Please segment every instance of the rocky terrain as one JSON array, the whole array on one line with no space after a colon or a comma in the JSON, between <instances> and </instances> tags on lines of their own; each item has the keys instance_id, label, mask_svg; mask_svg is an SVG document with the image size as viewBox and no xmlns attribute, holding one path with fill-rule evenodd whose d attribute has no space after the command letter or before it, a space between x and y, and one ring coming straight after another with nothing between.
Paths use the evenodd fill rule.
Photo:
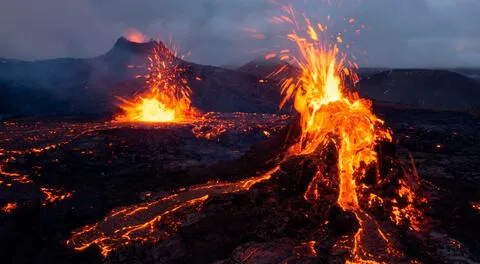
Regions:
<instances>
[{"instance_id":1,"label":"rocky terrain","mask_svg":"<svg viewBox=\"0 0 480 264\"><path fill-rule=\"evenodd\" d=\"M272 175L272 180L255 185L249 190L228 194L219 193L208 198L198 211L188 207L168 217L156 227L169 234L165 239L135 243L118 247L105 258L96 244L82 251L76 251L66 244L72 233L85 225L97 223L112 210L156 201L176 190L193 185L219 182L234 182L264 173L273 166L271 160L285 143L285 136L291 133L286 124L294 120L285 116L246 114L225 115L212 113L204 121L194 124L158 125L152 126L125 124L53 121L45 122L31 121L3 122L1 130L3 155L0 200L4 209L0 217L1 246L0 255L10 263L133 263L278 263L286 261L290 263L338 263L344 260L346 251L336 244L351 224L336 219L337 226L323 224L332 214L331 209L321 212L333 204L336 196L321 196L316 213L306 218L314 210L300 197L304 187L295 177L309 175L308 161L295 160L283 165L280 172ZM409 166L411 153L421 179L422 192L428 193L429 209L424 211L430 220L430 227L423 232L423 238L406 234L398 236L404 255L403 261L414 259L424 263L474 263L480 256L480 241L477 235L480 230L480 210L475 206L480 200L478 167L480 119L468 113L419 109L378 103L374 109L394 131L397 157ZM175 217L188 220L176 226ZM329 165L328 154L323 162Z\"/></svg>"},{"instance_id":2,"label":"rocky terrain","mask_svg":"<svg viewBox=\"0 0 480 264\"><path fill-rule=\"evenodd\" d=\"M130 97L144 89L144 80L134 77L145 72L145 59L153 47L164 47L161 42L133 43L121 37L106 54L90 59L62 59L32 62L0 60L0 120L0 161L0 258L10 263L344 263L354 255L356 261L373 256L387 263L477 263L480 259L480 124L478 99L480 84L465 75L445 70L400 70L364 69L357 87L361 96L373 99L375 113L394 131L393 143L380 142L376 150L380 160L378 168L366 168L367 174L361 185L372 193L362 195L362 201L369 209L345 212L338 204L339 180L330 176L338 174L335 149L328 145L309 155L286 157L286 150L299 130L297 116L278 111L280 76L264 77L278 66L278 62L253 61L235 70L195 64L178 58L192 89L192 104L203 114L189 123L153 124L111 122L111 117L117 110L115 96ZM319 181L320 194L313 202L305 198L316 169L325 175ZM404 206L413 205L404 221L391 220L399 212L392 209L397 200ZM408 183L412 191L406 199L402 181ZM291 67L285 74L296 74L297 70ZM420 219L414 229L410 219Z\"/></svg>"}]
</instances>

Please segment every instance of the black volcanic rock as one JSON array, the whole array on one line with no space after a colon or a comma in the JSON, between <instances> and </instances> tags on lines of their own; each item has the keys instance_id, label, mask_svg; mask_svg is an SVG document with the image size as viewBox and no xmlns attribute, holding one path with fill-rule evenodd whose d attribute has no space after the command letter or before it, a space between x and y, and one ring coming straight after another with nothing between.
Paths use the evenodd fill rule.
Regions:
<instances>
[{"instance_id":1,"label":"black volcanic rock","mask_svg":"<svg viewBox=\"0 0 480 264\"><path fill-rule=\"evenodd\" d=\"M480 102L478 99L480 95L480 83L466 76L457 73L444 70L415 70L404 69L400 70L392 70L374 74L364 78L360 81L358 89L360 95L380 101L386 101L390 102L440 108L462 109L469 108L480 108Z\"/></svg>"},{"instance_id":2,"label":"black volcanic rock","mask_svg":"<svg viewBox=\"0 0 480 264\"><path fill-rule=\"evenodd\" d=\"M267 60L262 57L253 60L243 65L237 69L239 71L252 74L260 77L264 77L267 76L282 67L289 67L293 68L295 67L285 62L278 59L271 59Z\"/></svg>"},{"instance_id":3,"label":"black volcanic rock","mask_svg":"<svg viewBox=\"0 0 480 264\"><path fill-rule=\"evenodd\" d=\"M273 82L275 85L280 86L282 80L286 78L294 76L298 76L302 72L299 68L284 61L277 59L273 59L265 60L262 56L249 62L243 65L237 69L238 71L251 74L256 76L259 78L263 78L267 81ZM282 69L279 73L279 69Z\"/></svg>"},{"instance_id":4,"label":"black volcanic rock","mask_svg":"<svg viewBox=\"0 0 480 264\"><path fill-rule=\"evenodd\" d=\"M264 112L273 113L278 112L278 105L280 101L280 90L276 86L269 83L260 83L258 77L246 73L209 66L204 66L196 64L190 64L186 66L191 70L192 75L188 77L199 76L201 81L192 80L191 85L193 93L192 98L193 105L205 111L242 112Z\"/></svg>"},{"instance_id":5,"label":"black volcanic rock","mask_svg":"<svg viewBox=\"0 0 480 264\"><path fill-rule=\"evenodd\" d=\"M67 106L64 102L60 102L54 95L48 92L38 93L27 87L10 82L0 81L0 121L5 118L29 115L42 115L50 112L50 107L52 103L57 104L59 110L64 110Z\"/></svg>"},{"instance_id":6,"label":"black volcanic rock","mask_svg":"<svg viewBox=\"0 0 480 264\"><path fill-rule=\"evenodd\" d=\"M0 60L0 96L2 100L0 115L6 117L18 115L27 116L59 115L94 116L105 117L118 110L115 95L128 98L145 90L145 80L134 78L137 75L146 73L146 58L153 48L167 52L168 48L161 42L152 41L144 43L135 43L121 37L106 54L94 58L84 59L60 59L36 61ZM203 111L240 112L264 112L273 113L278 112L278 105L281 99L280 90L280 81L285 77L299 74L299 68L274 60L255 60L235 70L196 64L176 59L186 69L184 73L193 91L192 102L195 107ZM480 84L467 77L453 72L434 70L393 70L374 74L362 79L359 86L360 95L381 101L448 108L479 108L480 104L476 99L480 93ZM282 65L287 69L279 75L271 78L264 77Z\"/></svg>"},{"instance_id":7,"label":"black volcanic rock","mask_svg":"<svg viewBox=\"0 0 480 264\"><path fill-rule=\"evenodd\" d=\"M142 54L143 55L152 51L152 49L158 46L162 47L162 48L166 49L166 47L163 43L151 40L151 41L144 43L140 43L132 42L128 40L124 37L120 37L115 43L113 47L107 54L107 55L113 53L121 51L133 53Z\"/></svg>"}]
</instances>

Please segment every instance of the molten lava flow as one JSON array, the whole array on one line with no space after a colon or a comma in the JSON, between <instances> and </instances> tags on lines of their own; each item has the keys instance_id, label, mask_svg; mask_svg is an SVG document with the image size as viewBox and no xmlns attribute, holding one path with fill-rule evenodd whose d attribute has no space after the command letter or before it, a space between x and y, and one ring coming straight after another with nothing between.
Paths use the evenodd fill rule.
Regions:
<instances>
[{"instance_id":1,"label":"molten lava flow","mask_svg":"<svg viewBox=\"0 0 480 264\"><path fill-rule=\"evenodd\" d=\"M126 29L125 36L130 42L139 43L143 43L148 41L148 39L143 33L136 29L132 28L131 28L127 30Z\"/></svg>"},{"instance_id":2,"label":"molten lava flow","mask_svg":"<svg viewBox=\"0 0 480 264\"><path fill-rule=\"evenodd\" d=\"M154 49L152 54L148 58L149 63L148 74L139 77L146 77L147 92L138 96L133 100L127 100L121 97L117 97L121 102L120 108L124 111L123 115L117 117L115 121L126 122L175 122L182 121L194 117L195 111L191 106L191 99L190 101L191 90L186 79L182 75L184 68L179 65L176 54L163 46L157 45Z\"/></svg>"},{"instance_id":3,"label":"molten lava flow","mask_svg":"<svg viewBox=\"0 0 480 264\"><path fill-rule=\"evenodd\" d=\"M338 163L340 187L338 200L338 204L345 210L354 210L358 208L357 186L356 182L365 175L367 166L377 161L377 155L374 148L378 140L392 140L389 130L382 128L383 121L375 116L372 111L370 102L361 98L355 93L349 93L343 85L341 73L357 80L356 75L343 66L345 57L340 55L337 44L329 45L318 37L325 27L321 25L313 26L307 18L307 28L305 36L301 36L295 31L287 37L296 44L300 57L293 59L301 69L302 74L299 78L291 77L283 81L282 92L285 96L281 104L282 108L288 99L294 97L294 107L300 115L300 122L302 133L299 142L291 148L290 152L297 155L309 154L333 140L338 152Z\"/></svg>"},{"instance_id":4,"label":"molten lava flow","mask_svg":"<svg viewBox=\"0 0 480 264\"><path fill-rule=\"evenodd\" d=\"M258 183L270 179L272 174L279 170L279 166L261 175L237 182L229 183L215 182L191 187L187 189L183 189L176 193L155 201L114 210L106 217L102 221L91 226L86 226L80 230L73 233L73 236L66 243L77 250L83 250L94 244L99 246L103 255L107 256L109 252L121 246L130 244L135 241L144 242L154 242L162 240L170 236L172 232L179 228L183 222L178 218L184 218L185 214L194 209L198 210L202 208L208 198L213 195L228 193L236 193L249 190L253 186ZM168 217L174 214L179 214L171 219Z\"/></svg>"},{"instance_id":5,"label":"molten lava flow","mask_svg":"<svg viewBox=\"0 0 480 264\"><path fill-rule=\"evenodd\" d=\"M40 190L44 193L46 197L42 203L43 206L45 206L50 203L54 203L54 202L63 200L68 198L72 196L73 194L69 192L66 192L64 191L51 188L41 187Z\"/></svg>"}]
</instances>

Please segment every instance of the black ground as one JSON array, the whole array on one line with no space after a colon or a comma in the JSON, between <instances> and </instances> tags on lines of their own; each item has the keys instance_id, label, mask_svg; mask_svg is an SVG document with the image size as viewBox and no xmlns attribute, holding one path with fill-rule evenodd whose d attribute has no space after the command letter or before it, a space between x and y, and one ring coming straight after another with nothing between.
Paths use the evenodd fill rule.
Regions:
<instances>
[{"instance_id":1,"label":"black ground","mask_svg":"<svg viewBox=\"0 0 480 264\"><path fill-rule=\"evenodd\" d=\"M275 137L286 119L265 117L269 122L260 118L250 124L254 129L245 131L238 126L227 129L227 133L208 139L195 137L189 124L158 127L101 127L84 134L77 133L75 138L56 148L37 153L19 155L7 164L5 170L28 174L34 183L22 184L12 181L9 176L2 175L3 184L0 188L0 203L16 202L19 207L10 213L0 212L0 258L7 263L168 263L211 263L217 261L228 263L246 262L251 263L316 263L335 262L336 258L329 248L329 239L335 236L301 215L308 205L288 198L280 203L272 203L260 193L221 195L209 201L198 221L180 228L177 235L159 243L136 244L123 248L104 259L94 246L80 253L64 245L73 230L99 221L111 210L118 207L137 204L159 195L184 187L213 180L230 181L252 176L255 172L268 169L268 149L273 147L273 139L267 139L265 130ZM480 202L480 144L480 118L468 113L426 110L378 105L376 111L394 131L400 158L409 163L408 152L412 153L424 184L437 189L436 196L429 203L433 209L428 214L434 221L436 232L457 240L462 244L460 252L453 252L449 245L437 248L435 260L450 263L465 263L480 258L480 212L472 207L472 202ZM42 205L45 197L38 187L47 187L73 193L68 199ZM313 258L302 241L321 237L325 241L317 246L317 255ZM409 255L426 263L432 261L431 252L425 253L413 251ZM5 138L22 136L23 131L13 136L11 126L5 123L0 127ZM259 252L254 259L244 257L253 249ZM313 225L319 233L309 233ZM269 187L261 184L260 190ZM234 119L239 117L230 116L225 119ZM293 166L292 173L299 169ZM5 183L13 183L10 188Z\"/></svg>"}]
</instances>

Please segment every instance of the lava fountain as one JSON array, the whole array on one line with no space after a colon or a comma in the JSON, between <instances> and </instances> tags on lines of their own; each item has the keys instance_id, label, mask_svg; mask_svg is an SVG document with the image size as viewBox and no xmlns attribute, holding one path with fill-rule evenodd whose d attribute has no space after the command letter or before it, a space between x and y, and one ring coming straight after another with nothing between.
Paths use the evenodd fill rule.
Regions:
<instances>
[{"instance_id":1,"label":"lava fountain","mask_svg":"<svg viewBox=\"0 0 480 264\"><path fill-rule=\"evenodd\" d=\"M149 64L147 68L148 74L137 76L137 78L146 78L147 91L132 100L128 100L121 97L116 97L121 103L119 106L124 113L116 117L115 121L126 122L179 122L187 120L191 118L195 115L195 111L191 105L191 89L186 78L182 76L185 70L180 64L177 54L164 46L157 43L148 57Z\"/></svg>"},{"instance_id":2,"label":"lava fountain","mask_svg":"<svg viewBox=\"0 0 480 264\"><path fill-rule=\"evenodd\" d=\"M327 27L321 24L313 25L309 19L305 19L306 29L304 36L297 29L288 35L288 39L294 42L299 56L290 56L292 63L298 66L302 72L300 77L289 77L282 82L282 93L285 97L279 106L283 107L287 100L294 98L294 107L300 116L301 136L297 144L291 147L290 152L295 155L310 154L320 147L325 147L329 142L333 142L338 152L338 168L339 172L340 188L338 203L344 210L354 210L358 207L357 188L356 181L364 176L366 167L377 161L377 155L374 149L378 141L391 140L391 134L389 130L383 127L383 121L374 115L371 109L371 102L360 98L357 93L349 92L344 85L343 78L348 77L357 80L357 75L343 65L347 57L340 53L337 44L329 44L320 37ZM275 20L293 24L299 30L299 24L293 20L295 14L291 7L286 8L292 18L284 17L279 17ZM337 38L337 42L342 42L342 38Z\"/></svg>"},{"instance_id":3,"label":"lava fountain","mask_svg":"<svg viewBox=\"0 0 480 264\"><path fill-rule=\"evenodd\" d=\"M358 82L358 76L350 69L343 65L357 65L348 60L346 55L340 52L339 47L343 40L340 34L334 36L335 41L327 41L332 35L327 34L328 25L314 24L306 17L302 23L296 20L296 13L290 5L282 8L289 15L274 17L273 21L280 24L289 24L294 28L287 38L295 45L295 53L285 50L267 55L266 59L279 56L283 60L299 67L301 71L300 77L291 76L283 80L282 87L283 100L280 107L292 98L294 108L299 114L301 133L295 144L288 150L290 156L309 155L333 145L337 155L338 193L337 204L345 212L353 213L359 224L347 263L379 263L378 257L372 251L385 255L403 257L374 218L367 212L368 206L361 202L369 199L366 191L370 188L362 183L371 167L375 168L377 181L379 177L377 148L380 142L392 142L392 132L384 126L384 122L373 113L371 101L359 97L358 93L348 90L345 84ZM401 223L399 219L408 219L411 230L420 231L419 222L414 215L421 216L421 212L414 209L412 204L415 198L408 199L409 206L399 209L396 205L396 200L392 198L392 213L390 217L395 224ZM306 200L314 203L320 197L319 184L324 176L319 167L304 195ZM398 193L399 197L416 196L405 181L400 179L398 183L401 187ZM275 74L282 72L285 68L280 68ZM381 241L381 246L375 241Z\"/></svg>"}]
</instances>

